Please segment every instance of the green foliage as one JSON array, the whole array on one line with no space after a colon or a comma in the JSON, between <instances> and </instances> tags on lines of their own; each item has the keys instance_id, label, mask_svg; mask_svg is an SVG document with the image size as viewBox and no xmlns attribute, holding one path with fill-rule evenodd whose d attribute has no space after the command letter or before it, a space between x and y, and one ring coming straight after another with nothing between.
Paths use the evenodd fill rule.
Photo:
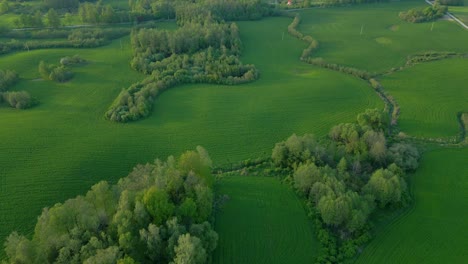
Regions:
<instances>
[{"instance_id":1,"label":"green foliage","mask_svg":"<svg viewBox=\"0 0 468 264\"><path fill-rule=\"evenodd\" d=\"M215 23L208 18L204 23L187 23L173 33L165 30L145 29L133 31L131 36L134 55L131 64L134 69L151 75L144 80L131 86L127 90L123 90L105 114L106 118L113 121L122 122L134 121L149 115L156 97L160 92L177 85L185 83L200 83L237 84L253 81L258 78L258 73L254 65L243 65L239 59L241 44L238 27L234 24Z\"/></svg>"},{"instance_id":2,"label":"green foliage","mask_svg":"<svg viewBox=\"0 0 468 264\"><path fill-rule=\"evenodd\" d=\"M18 74L14 71L10 70L1 70L0 68L0 92L5 91L11 86L15 84L19 79L19 78Z\"/></svg>"},{"instance_id":3,"label":"green foliage","mask_svg":"<svg viewBox=\"0 0 468 264\"><path fill-rule=\"evenodd\" d=\"M278 166L287 167L293 170L292 184L297 191L309 199L309 206L315 210L318 218L323 223L325 230L319 232L319 238L325 251L319 260L335 262L352 257L356 254L356 242L361 235L367 232L368 219L374 210L376 203L381 207L399 207L407 205L408 198L406 182L403 177L404 171L414 170L417 166L419 154L415 147L400 143L393 144L388 150L384 132L389 123L385 122L385 113L376 109L370 109L358 115L356 123L345 123L334 126L331 130L328 139L316 142L310 134L300 138L294 134L287 140L276 144L272 154L272 160ZM402 168L398 167L394 162L401 164Z\"/></svg>"},{"instance_id":4,"label":"green foliage","mask_svg":"<svg viewBox=\"0 0 468 264\"><path fill-rule=\"evenodd\" d=\"M436 4L430 6L423 9L411 9L405 12L401 12L399 13L399 17L403 20L413 23L417 23L436 20L437 19L445 15L448 10L447 6L441 5L437 3L434 3Z\"/></svg>"},{"instance_id":5,"label":"green foliage","mask_svg":"<svg viewBox=\"0 0 468 264\"><path fill-rule=\"evenodd\" d=\"M60 27L61 23L60 18L57 12L52 8L47 12L46 17L46 25L53 28L57 28Z\"/></svg>"},{"instance_id":6,"label":"green foliage","mask_svg":"<svg viewBox=\"0 0 468 264\"><path fill-rule=\"evenodd\" d=\"M218 236L207 221L211 215L192 210L190 215L177 216L176 211L186 212L188 201L192 201L190 207L202 208L207 206L199 197L198 191L201 187L207 194L213 191L202 181L202 177L192 170L188 174L172 156L165 161L156 160L154 164L138 165L130 175L122 179L115 185L110 185L106 182L101 182L93 186L87 194L44 209L37 223L32 240L12 232L5 244L8 260L12 263L24 262L31 263L116 263L118 259L120 263L152 263L156 262L169 263L205 263L208 255L216 248ZM198 146L198 159L209 159L205 150ZM178 186L170 185L174 180L183 183ZM189 161L185 160L185 166L190 166ZM212 207L212 199L208 205Z\"/></svg>"},{"instance_id":7,"label":"green foliage","mask_svg":"<svg viewBox=\"0 0 468 264\"><path fill-rule=\"evenodd\" d=\"M0 93L0 96L3 97L3 101L4 101L10 105L11 107L19 109L25 109L29 108L33 106L37 103L35 99L31 97L29 93L25 91L21 91L15 92L11 91L13 92L6 92Z\"/></svg>"},{"instance_id":8,"label":"green foliage","mask_svg":"<svg viewBox=\"0 0 468 264\"><path fill-rule=\"evenodd\" d=\"M52 64L47 65L43 60L39 64L38 69L39 73L44 80L50 80L58 82L65 82L69 80L73 77L73 73L66 68L63 64L61 66L57 66Z\"/></svg>"}]
</instances>

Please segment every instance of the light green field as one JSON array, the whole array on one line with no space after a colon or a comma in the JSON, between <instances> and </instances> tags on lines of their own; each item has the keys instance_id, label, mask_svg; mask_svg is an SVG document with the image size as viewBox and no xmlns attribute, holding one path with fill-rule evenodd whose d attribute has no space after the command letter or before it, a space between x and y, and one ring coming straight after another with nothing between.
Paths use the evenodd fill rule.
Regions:
<instances>
[{"instance_id":1,"label":"light green field","mask_svg":"<svg viewBox=\"0 0 468 264\"><path fill-rule=\"evenodd\" d=\"M230 263L234 264L249 263L313 263L317 253L319 245L303 207L297 197L288 185L283 185L277 180L273 178L242 176L228 176L219 181L218 194L227 194L230 198L221 211L217 214L215 228L219 235L219 243L214 255L214 263Z\"/></svg>"},{"instance_id":2,"label":"light green field","mask_svg":"<svg viewBox=\"0 0 468 264\"><path fill-rule=\"evenodd\" d=\"M421 166L415 175L412 175L414 188L414 205L407 214L391 224L382 228L368 246L364 250L356 263L465 263L467 259L467 252L468 238L466 231L468 227L468 167L467 163L468 149L447 149L432 151L424 155Z\"/></svg>"},{"instance_id":3,"label":"light green field","mask_svg":"<svg viewBox=\"0 0 468 264\"><path fill-rule=\"evenodd\" d=\"M415 24L402 21L398 16L399 12L416 7L427 7L426 2L422 1L407 1L349 6L345 7L311 9L302 12L303 23L299 26L299 31L309 34L318 40L320 44L319 49L311 55L315 57L323 57L326 61L378 72L403 65L406 61L407 56L419 52L431 50L436 51L451 51L463 53L467 52L468 35L466 30L452 21L440 20L434 23L421 23Z\"/></svg>"},{"instance_id":4,"label":"light green field","mask_svg":"<svg viewBox=\"0 0 468 264\"><path fill-rule=\"evenodd\" d=\"M464 6L451 6L449 7L449 11L459 19L466 24L468 24L468 0L465 0L464 2Z\"/></svg>"},{"instance_id":5,"label":"light green field","mask_svg":"<svg viewBox=\"0 0 468 264\"><path fill-rule=\"evenodd\" d=\"M336 123L353 121L358 113L367 108L384 107L379 98L365 82L336 72L320 69L301 63L298 59L305 45L287 34L282 35L291 20L286 18L273 18L260 21L239 23L245 50L242 60L246 63L255 63L261 72L261 78L257 82L240 86L188 85L171 89L160 96L150 118L130 124L116 124L103 119L103 115L120 90L143 77L128 67L131 54L128 37L122 40L123 51L119 39L111 45L96 49L71 49L39 50L8 55L0 57L0 68L8 68L18 71L22 79L12 90L27 90L42 103L31 110L19 111L4 107L0 108L0 187L0 242L14 229L24 234L30 232L42 208L83 193L93 184L101 180L115 181L128 173L135 164L150 161L202 145L209 151L216 165L269 155L275 143L294 133L300 134L310 132L323 135ZM38 80L37 65L41 59L56 64L61 56L78 54L92 62L88 65L74 68L75 76L69 83L61 84Z\"/></svg>"},{"instance_id":6,"label":"light green field","mask_svg":"<svg viewBox=\"0 0 468 264\"><path fill-rule=\"evenodd\" d=\"M468 112L468 90L466 86L468 79L467 71L468 67L468 59L451 59L420 64L406 69L400 72L391 74L382 78L381 82L385 90L395 98L401 108L399 122L401 130L409 135L421 137L454 137L458 135L460 128L457 118L457 112Z\"/></svg>"}]
</instances>

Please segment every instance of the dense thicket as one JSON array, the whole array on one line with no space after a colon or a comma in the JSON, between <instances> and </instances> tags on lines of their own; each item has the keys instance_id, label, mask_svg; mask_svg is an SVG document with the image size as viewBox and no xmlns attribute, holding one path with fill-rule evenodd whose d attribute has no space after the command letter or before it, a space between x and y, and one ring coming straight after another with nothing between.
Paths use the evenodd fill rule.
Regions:
<instances>
[{"instance_id":1,"label":"dense thicket","mask_svg":"<svg viewBox=\"0 0 468 264\"><path fill-rule=\"evenodd\" d=\"M258 78L258 73L254 65L243 65L238 58L241 48L241 41L239 35L239 30L236 24L218 23L208 17L200 22L186 23L176 31L171 31L152 29L143 29L132 32L131 39L134 55L131 64L132 68L149 75L146 79L131 86L121 92L106 114L106 118L119 122L125 122L139 119L148 116L156 97L161 91L182 83L212 83L232 85L251 81Z\"/></svg>"},{"instance_id":2,"label":"dense thicket","mask_svg":"<svg viewBox=\"0 0 468 264\"><path fill-rule=\"evenodd\" d=\"M103 181L93 186L86 195L77 197L44 209L37 223L31 240L14 232L10 235L5 243L5 249L8 263L100 263L192 263L200 264L209 262L211 253L216 248L218 237L208 221L212 214L213 200L211 166L211 161L206 151L198 146L196 151L187 151L178 158L170 157L165 161L157 160L153 164L139 165L126 177L122 178L115 186Z\"/></svg>"},{"instance_id":3,"label":"dense thicket","mask_svg":"<svg viewBox=\"0 0 468 264\"><path fill-rule=\"evenodd\" d=\"M401 12L399 13L399 17L403 20L413 23L418 23L422 22L431 21L442 17L446 14L447 10L447 6L444 6L437 3L433 5L427 7L423 9L416 9L418 8L411 9L405 12Z\"/></svg>"},{"instance_id":4,"label":"dense thicket","mask_svg":"<svg viewBox=\"0 0 468 264\"><path fill-rule=\"evenodd\" d=\"M405 143L389 142L385 135L385 130L388 125L387 114L373 108L357 116L357 123L348 123L340 124L332 128L327 138L323 140L318 140L313 136L308 134L301 136L293 135L285 141L277 143L272 153L272 159L277 166L290 169L292 175L290 179L296 190L308 200L310 210L318 216L318 237L324 247L322 254L319 258L320 263L330 262L335 263L354 256L358 248L370 238L367 232L369 217L376 207L383 208L397 208L407 205L409 198L405 176L405 172L415 170L418 166L419 153L416 148Z\"/></svg>"},{"instance_id":5,"label":"dense thicket","mask_svg":"<svg viewBox=\"0 0 468 264\"><path fill-rule=\"evenodd\" d=\"M197 0L199 1L183 0L172 1L164 0L129 0L129 4L132 15L139 21L153 19L170 19L177 18L177 22L186 21L190 21L194 17L206 17L209 13L218 20L225 20L229 21L238 20L250 20L257 19L272 14L273 10L266 2L259 0L245 0L241 1L233 0Z\"/></svg>"}]
</instances>

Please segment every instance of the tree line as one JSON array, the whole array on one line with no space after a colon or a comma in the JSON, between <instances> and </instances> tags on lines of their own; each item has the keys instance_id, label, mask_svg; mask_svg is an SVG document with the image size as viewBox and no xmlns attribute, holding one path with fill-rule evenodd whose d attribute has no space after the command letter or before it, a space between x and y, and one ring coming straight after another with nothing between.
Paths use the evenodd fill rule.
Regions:
<instances>
[{"instance_id":1,"label":"tree line","mask_svg":"<svg viewBox=\"0 0 468 264\"><path fill-rule=\"evenodd\" d=\"M220 23L208 16L201 22L192 22L183 24L180 28L174 31L151 29L132 30L131 41L134 54L131 64L132 68L148 75L146 79L133 85L122 91L106 113L106 118L113 121L122 122L134 121L149 115L154 101L159 93L173 86L185 83L212 83L233 85L252 81L258 78L258 70L252 65L243 65L239 59L242 44L240 39L238 26L234 23Z\"/></svg>"},{"instance_id":2,"label":"tree line","mask_svg":"<svg viewBox=\"0 0 468 264\"><path fill-rule=\"evenodd\" d=\"M219 19L228 21L243 20L254 20L266 16L271 15L274 11L269 4L264 1L258 0L245 0L241 1L231 0L200 0L196 1L186 0L178 0L174 1L162 0L129 0L129 5L132 17L135 17L137 21L141 21L155 19L172 19L177 18L178 22L197 16L204 16L209 13Z\"/></svg>"},{"instance_id":3,"label":"tree line","mask_svg":"<svg viewBox=\"0 0 468 264\"><path fill-rule=\"evenodd\" d=\"M15 38L9 41L0 42L0 54L5 54L16 51L21 50L45 49L50 48L86 48L103 46L107 44L112 40L122 37L129 34L131 30L127 28L109 28L105 29L93 28L79 28L81 29L63 30L41 30L33 32L25 31L7 31L3 35ZM42 40L48 38L63 38L56 40Z\"/></svg>"},{"instance_id":4,"label":"tree line","mask_svg":"<svg viewBox=\"0 0 468 264\"><path fill-rule=\"evenodd\" d=\"M435 4L422 9L414 8L407 11L399 12L399 16L402 20L413 23L419 23L424 22L431 21L435 20L444 16L448 10L447 6L441 5L437 1Z\"/></svg>"},{"instance_id":5,"label":"tree line","mask_svg":"<svg viewBox=\"0 0 468 264\"><path fill-rule=\"evenodd\" d=\"M8 263L82 263L117 264L146 263L202 264L210 261L212 251L216 248L218 237L211 224L214 198L212 187L214 179L211 174L212 162L206 150L198 146L196 151L187 151L177 158L171 156L165 161L157 160L153 163L136 166L128 176L119 180L117 184L112 185L104 181L95 184L85 195L77 197L44 209L38 220L31 240L14 232L6 239L5 248Z\"/></svg>"},{"instance_id":6,"label":"tree line","mask_svg":"<svg viewBox=\"0 0 468 264\"><path fill-rule=\"evenodd\" d=\"M31 107L37 103L35 99L31 97L29 93L25 91L9 91L7 90L19 80L19 76L15 71L9 70L0 70L0 104L4 102L14 108L19 109L25 109Z\"/></svg>"},{"instance_id":7,"label":"tree line","mask_svg":"<svg viewBox=\"0 0 468 264\"><path fill-rule=\"evenodd\" d=\"M359 248L370 239L369 226L369 219L372 213L378 208L394 209L407 206L411 198L408 192L406 173L417 169L420 154L416 148L406 143L392 141L386 136L385 131L388 126L387 114L377 109L370 109L358 115L356 123L346 123L333 126L326 139L318 139L309 134L302 136L293 135L284 141L277 143L272 152L272 159L276 166L289 170L291 175L287 178L301 196L306 199L309 209L316 217L317 235L323 247L321 254L318 259L318 263L338 263L355 256Z\"/></svg>"}]
</instances>

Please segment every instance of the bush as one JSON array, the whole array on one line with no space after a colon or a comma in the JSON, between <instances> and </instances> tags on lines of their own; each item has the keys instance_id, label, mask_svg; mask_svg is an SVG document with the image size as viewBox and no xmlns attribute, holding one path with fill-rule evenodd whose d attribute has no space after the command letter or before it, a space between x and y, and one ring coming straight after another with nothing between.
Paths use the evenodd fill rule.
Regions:
<instances>
[{"instance_id":1,"label":"bush","mask_svg":"<svg viewBox=\"0 0 468 264\"><path fill-rule=\"evenodd\" d=\"M0 92L2 91L6 91L9 87L17 82L19 78L17 73L13 71L9 70L0 70Z\"/></svg>"},{"instance_id":2,"label":"bush","mask_svg":"<svg viewBox=\"0 0 468 264\"><path fill-rule=\"evenodd\" d=\"M35 100L31 97L29 93L24 91L21 91L17 92L6 92L2 94L3 100L8 103L11 107L19 109L24 109L32 107L35 103Z\"/></svg>"}]
</instances>

